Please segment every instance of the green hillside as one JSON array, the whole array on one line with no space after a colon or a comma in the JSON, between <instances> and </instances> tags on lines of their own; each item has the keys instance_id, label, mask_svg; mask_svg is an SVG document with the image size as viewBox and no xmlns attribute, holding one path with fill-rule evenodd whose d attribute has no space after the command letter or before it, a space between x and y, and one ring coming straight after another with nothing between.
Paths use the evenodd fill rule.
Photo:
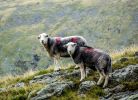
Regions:
<instances>
[{"instance_id":1,"label":"green hillside","mask_svg":"<svg viewBox=\"0 0 138 100\"><path fill-rule=\"evenodd\" d=\"M38 34L43 33L41 32L46 32L52 36L62 36L77 35L81 35L85 37L88 41L91 46L103 49L106 51L113 51L117 49L121 49L128 46L134 44L138 45L138 0L0 0L0 75L9 73L16 74L20 74L30 69L42 69L47 67L52 64L52 60L49 58L37 39ZM35 59L38 58L38 61Z\"/></svg>"}]
</instances>

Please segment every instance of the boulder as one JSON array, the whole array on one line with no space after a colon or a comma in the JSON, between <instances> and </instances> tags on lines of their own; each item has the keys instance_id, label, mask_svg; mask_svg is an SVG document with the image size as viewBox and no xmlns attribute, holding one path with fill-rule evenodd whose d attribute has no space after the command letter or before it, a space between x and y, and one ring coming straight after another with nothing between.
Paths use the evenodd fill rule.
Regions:
<instances>
[{"instance_id":1,"label":"boulder","mask_svg":"<svg viewBox=\"0 0 138 100\"><path fill-rule=\"evenodd\" d=\"M96 82L94 81L85 81L81 83L79 87L78 94L83 94L87 91L89 90L96 85Z\"/></svg>"},{"instance_id":2,"label":"boulder","mask_svg":"<svg viewBox=\"0 0 138 100\"><path fill-rule=\"evenodd\" d=\"M138 100L138 93L134 94L128 97L127 100Z\"/></svg>"},{"instance_id":3,"label":"boulder","mask_svg":"<svg viewBox=\"0 0 138 100\"><path fill-rule=\"evenodd\" d=\"M44 100L49 98L53 96L59 96L67 89L72 89L74 87L74 83L71 81L69 82L56 82L49 84L44 88L37 92L37 95L30 100Z\"/></svg>"},{"instance_id":4,"label":"boulder","mask_svg":"<svg viewBox=\"0 0 138 100\"><path fill-rule=\"evenodd\" d=\"M114 80L118 82L120 82L124 80L130 81L133 82L131 81L135 82L133 81L138 81L138 76L137 78L138 74L138 64L136 65L130 65L124 68L120 69L114 71L111 76L111 80L113 80L114 82Z\"/></svg>"},{"instance_id":5,"label":"boulder","mask_svg":"<svg viewBox=\"0 0 138 100\"><path fill-rule=\"evenodd\" d=\"M126 91L124 92L119 92L114 94L107 98L103 97L105 98L100 98L100 100L137 100L138 96L138 91L130 92L132 91Z\"/></svg>"},{"instance_id":6,"label":"boulder","mask_svg":"<svg viewBox=\"0 0 138 100\"><path fill-rule=\"evenodd\" d=\"M104 89L104 92L107 93L112 93L110 92L115 93L121 92L124 88L125 86L121 84L118 85L112 88L108 88Z\"/></svg>"}]
</instances>

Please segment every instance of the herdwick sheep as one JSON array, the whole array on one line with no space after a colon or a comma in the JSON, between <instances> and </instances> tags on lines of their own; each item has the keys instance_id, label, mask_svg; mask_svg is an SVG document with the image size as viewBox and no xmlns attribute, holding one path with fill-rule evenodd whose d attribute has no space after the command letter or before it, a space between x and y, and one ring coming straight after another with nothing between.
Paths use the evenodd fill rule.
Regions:
<instances>
[{"instance_id":1,"label":"herdwick sheep","mask_svg":"<svg viewBox=\"0 0 138 100\"><path fill-rule=\"evenodd\" d=\"M97 83L97 85L101 85L103 82L104 80L103 88L105 88L107 86L109 78L109 72L110 74L112 70L111 63L111 57L107 54L102 51L101 51L97 49L95 49L91 47L85 46L81 47L76 44L76 43L71 42L65 45L66 48L67 46L67 50L70 56L71 56L75 63L76 64L80 67L81 75L81 77L80 81L82 81L86 76L86 67L88 67L92 69L94 69L98 71L100 75L100 77Z\"/></svg>"},{"instance_id":2,"label":"herdwick sheep","mask_svg":"<svg viewBox=\"0 0 138 100\"><path fill-rule=\"evenodd\" d=\"M62 46L68 43L68 42L72 42L76 43L80 46L88 45L87 44L87 43L85 39L81 36L76 36L60 37L51 37L47 35L49 34L43 33L39 35L38 38L40 42L45 48L50 56L51 57L55 60L54 61L55 66L54 70L57 71L61 69L59 64L58 61L60 58L61 57L70 57L70 56L67 52L67 48L66 48Z\"/></svg>"}]
</instances>

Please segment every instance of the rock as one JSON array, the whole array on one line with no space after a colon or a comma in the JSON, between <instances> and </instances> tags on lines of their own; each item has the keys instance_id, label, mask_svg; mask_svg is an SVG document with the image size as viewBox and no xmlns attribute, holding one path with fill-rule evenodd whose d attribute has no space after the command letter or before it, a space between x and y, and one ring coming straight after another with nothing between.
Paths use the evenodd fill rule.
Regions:
<instances>
[{"instance_id":1,"label":"rock","mask_svg":"<svg viewBox=\"0 0 138 100\"><path fill-rule=\"evenodd\" d=\"M38 100L47 99L51 97L52 96L57 95L55 96L59 96L67 89L72 89L74 87L74 83L71 81L69 82L56 82L49 84L44 88L37 92L37 96L32 98L31 100Z\"/></svg>"},{"instance_id":2,"label":"rock","mask_svg":"<svg viewBox=\"0 0 138 100\"><path fill-rule=\"evenodd\" d=\"M138 51L136 52L135 52L134 56L137 56L138 58Z\"/></svg>"},{"instance_id":3,"label":"rock","mask_svg":"<svg viewBox=\"0 0 138 100\"><path fill-rule=\"evenodd\" d=\"M128 58L124 57L120 59L121 64L122 63L128 61Z\"/></svg>"},{"instance_id":4,"label":"rock","mask_svg":"<svg viewBox=\"0 0 138 100\"><path fill-rule=\"evenodd\" d=\"M96 82L94 81L85 81L81 83L79 87L78 94L83 94L87 91L91 89L92 87L96 85Z\"/></svg>"},{"instance_id":5,"label":"rock","mask_svg":"<svg viewBox=\"0 0 138 100\"><path fill-rule=\"evenodd\" d=\"M6 90L6 88L0 88L0 92L5 92Z\"/></svg>"},{"instance_id":6,"label":"rock","mask_svg":"<svg viewBox=\"0 0 138 100\"><path fill-rule=\"evenodd\" d=\"M69 73L67 73L61 77L67 78L72 77L74 78L79 77L80 77L80 71L78 70L74 70L73 72Z\"/></svg>"},{"instance_id":7,"label":"rock","mask_svg":"<svg viewBox=\"0 0 138 100\"><path fill-rule=\"evenodd\" d=\"M137 100L138 96L138 91L133 92L129 91L125 91L127 92L119 92L114 94L107 98L103 97L99 99L101 100Z\"/></svg>"},{"instance_id":8,"label":"rock","mask_svg":"<svg viewBox=\"0 0 138 100\"><path fill-rule=\"evenodd\" d=\"M120 69L114 71L111 76L113 78L111 78L114 82L114 80L118 82L121 82L122 80L133 81L138 81L138 76L137 78L138 74L138 64L136 65L130 65L124 68Z\"/></svg>"},{"instance_id":9,"label":"rock","mask_svg":"<svg viewBox=\"0 0 138 100\"><path fill-rule=\"evenodd\" d=\"M114 87L115 88L108 89L108 92L117 93L122 91L125 86L121 84ZM105 90L106 92L106 89Z\"/></svg>"},{"instance_id":10,"label":"rock","mask_svg":"<svg viewBox=\"0 0 138 100\"><path fill-rule=\"evenodd\" d=\"M107 99L112 96L113 93L117 93L122 91L124 87L125 86L121 84L119 85L118 85L113 88L108 88L104 89L104 93L107 95L103 97L106 99Z\"/></svg>"},{"instance_id":11,"label":"rock","mask_svg":"<svg viewBox=\"0 0 138 100\"><path fill-rule=\"evenodd\" d=\"M23 82L19 82L21 83L14 84L7 86L8 89L12 88L23 87L25 86L25 83Z\"/></svg>"},{"instance_id":12,"label":"rock","mask_svg":"<svg viewBox=\"0 0 138 100\"><path fill-rule=\"evenodd\" d=\"M33 80L32 80L28 83L31 85L33 83L43 83L48 84L58 81L58 79L66 74L66 72L54 72L46 74L42 75L39 75L34 77Z\"/></svg>"},{"instance_id":13,"label":"rock","mask_svg":"<svg viewBox=\"0 0 138 100\"><path fill-rule=\"evenodd\" d=\"M22 81L21 83L17 83L14 87L24 87L25 85Z\"/></svg>"},{"instance_id":14,"label":"rock","mask_svg":"<svg viewBox=\"0 0 138 100\"><path fill-rule=\"evenodd\" d=\"M135 94L130 96L126 99L129 100L138 100L138 94Z\"/></svg>"},{"instance_id":15,"label":"rock","mask_svg":"<svg viewBox=\"0 0 138 100\"><path fill-rule=\"evenodd\" d=\"M72 77L74 78L79 77L80 79L81 75L80 77L80 70L78 69L79 70L74 70L74 71L70 73L66 73L65 75L61 75L65 78ZM89 68L86 68L86 72L88 76L93 70Z\"/></svg>"}]
</instances>

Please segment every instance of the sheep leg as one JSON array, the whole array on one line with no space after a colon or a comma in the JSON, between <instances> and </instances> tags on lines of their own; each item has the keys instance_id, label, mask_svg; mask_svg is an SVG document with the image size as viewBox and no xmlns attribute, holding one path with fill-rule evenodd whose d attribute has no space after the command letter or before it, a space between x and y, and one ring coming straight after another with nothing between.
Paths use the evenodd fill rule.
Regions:
<instances>
[{"instance_id":1,"label":"sheep leg","mask_svg":"<svg viewBox=\"0 0 138 100\"><path fill-rule=\"evenodd\" d=\"M84 66L85 73L85 77L87 77L87 75L86 66Z\"/></svg>"},{"instance_id":2,"label":"sheep leg","mask_svg":"<svg viewBox=\"0 0 138 100\"><path fill-rule=\"evenodd\" d=\"M100 73L100 77L97 83L97 85L101 85L103 82L105 77L103 77L105 76Z\"/></svg>"},{"instance_id":3,"label":"sheep leg","mask_svg":"<svg viewBox=\"0 0 138 100\"><path fill-rule=\"evenodd\" d=\"M109 77L109 75L107 75L106 74L104 83L103 88L104 88L108 85Z\"/></svg>"},{"instance_id":4,"label":"sheep leg","mask_svg":"<svg viewBox=\"0 0 138 100\"><path fill-rule=\"evenodd\" d=\"M54 62L55 68L54 66L54 71L59 71L61 68L59 62L60 57L59 56L55 56L57 57L54 57Z\"/></svg>"},{"instance_id":5,"label":"sheep leg","mask_svg":"<svg viewBox=\"0 0 138 100\"><path fill-rule=\"evenodd\" d=\"M81 80L85 79L86 75L84 66L83 65L82 63L80 66L81 77L80 81L83 81Z\"/></svg>"}]
</instances>

